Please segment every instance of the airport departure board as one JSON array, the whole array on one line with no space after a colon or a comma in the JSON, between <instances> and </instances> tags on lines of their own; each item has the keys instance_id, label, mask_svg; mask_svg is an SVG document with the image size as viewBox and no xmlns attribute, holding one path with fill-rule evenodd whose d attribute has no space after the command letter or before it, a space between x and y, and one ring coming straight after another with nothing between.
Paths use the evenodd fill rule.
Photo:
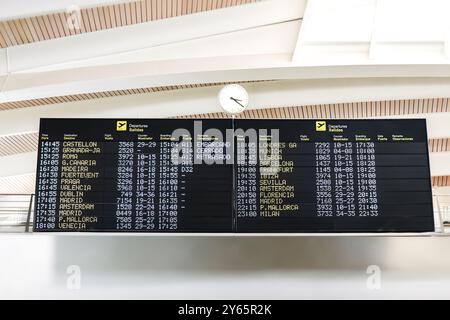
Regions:
<instances>
[{"instance_id":1,"label":"airport departure board","mask_svg":"<svg viewBox=\"0 0 450 320\"><path fill-rule=\"evenodd\" d=\"M209 119L41 119L39 141L34 232L168 232L209 233L416 232L434 231L434 226L426 128L425 120L418 119L396 120L273 120Z\"/></svg>"}]
</instances>

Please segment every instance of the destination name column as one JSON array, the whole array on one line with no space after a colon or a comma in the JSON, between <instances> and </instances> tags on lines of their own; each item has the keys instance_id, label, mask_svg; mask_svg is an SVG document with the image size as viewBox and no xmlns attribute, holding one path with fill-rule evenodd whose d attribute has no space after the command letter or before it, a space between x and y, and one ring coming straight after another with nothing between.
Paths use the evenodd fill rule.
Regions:
<instances>
[{"instance_id":1,"label":"destination name column","mask_svg":"<svg viewBox=\"0 0 450 320\"><path fill-rule=\"evenodd\" d=\"M65 135L62 145L59 196L58 228L67 230L80 231L89 229L99 221L98 209L102 196L100 190L96 190L96 180L100 178L99 165L99 161L102 150L99 142L91 141L76 141L77 135Z\"/></svg>"}]
</instances>

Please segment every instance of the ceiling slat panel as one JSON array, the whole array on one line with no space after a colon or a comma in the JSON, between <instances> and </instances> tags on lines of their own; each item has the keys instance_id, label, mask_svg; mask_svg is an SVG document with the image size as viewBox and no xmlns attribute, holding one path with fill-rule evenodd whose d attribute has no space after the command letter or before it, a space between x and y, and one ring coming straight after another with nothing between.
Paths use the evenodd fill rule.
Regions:
<instances>
[{"instance_id":1,"label":"ceiling slat panel","mask_svg":"<svg viewBox=\"0 0 450 320\"><path fill-rule=\"evenodd\" d=\"M450 151L450 138L444 138L440 139L430 139L429 142L429 151L432 152L446 152Z\"/></svg>"},{"instance_id":2,"label":"ceiling slat panel","mask_svg":"<svg viewBox=\"0 0 450 320\"><path fill-rule=\"evenodd\" d=\"M92 10L88 9L84 9L86 10L81 10L81 15L82 19L84 22L86 27L86 31L88 32L92 32L97 30L95 24L95 22Z\"/></svg>"},{"instance_id":3,"label":"ceiling slat panel","mask_svg":"<svg viewBox=\"0 0 450 320\"><path fill-rule=\"evenodd\" d=\"M22 18L0 22L0 48L68 36L81 33L92 32L122 26L146 22L199 12L255 2L260 0L224 1L202 0L143 0L90 8L85 8L80 10L81 21L79 29L68 27L68 19L73 20L71 16L72 14L76 16L77 12L72 12L68 13L62 12L39 16Z\"/></svg>"},{"instance_id":4,"label":"ceiling slat panel","mask_svg":"<svg viewBox=\"0 0 450 320\"><path fill-rule=\"evenodd\" d=\"M285 116L280 116L280 112L287 112L287 108L292 108L297 111L290 113L296 118L312 119L317 118L361 118L377 116L386 116L444 112L450 112L449 105L449 99L444 99L425 99L405 100L383 101L352 103L343 103L312 106L295 106L276 108L272 108L266 109L268 113L268 117L281 118ZM244 117L254 111L248 109L236 117ZM437 103L439 100L443 102L440 108L433 108L433 102ZM223 116L225 114L219 113ZM202 114L200 117L206 115Z\"/></svg>"},{"instance_id":5,"label":"ceiling slat panel","mask_svg":"<svg viewBox=\"0 0 450 320\"><path fill-rule=\"evenodd\" d=\"M12 38L14 38L14 42L17 44L21 43L22 41L22 39L15 25L15 21L7 21L7 29L8 29L10 33Z\"/></svg>"},{"instance_id":6,"label":"ceiling slat panel","mask_svg":"<svg viewBox=\"0 0 450 320\"><path fill-rule=\"evenodd\" d=\"M51 97L36 99L3 103L0 103L0 110L8 110L18 108L24 108L30 106L30 104L36 106L54 104L62 102L68 102L84 100L88 100L100 98L114 95L115 96L120 96L145 93L165 91L181 89L202 87L206 87L223 85L229 83L221 82L216 83L191 84L179 86L172 86L152 87L131 89L102 92L97 92L56 97ZM255 82L262 82L267 80L263 80L261 81L248 81L240 82L238 83Z\"/></svg>"},{"instance_id":7,"label":"ceiling slat panel","mask_svg":"<svg viewBox=\"0 0 450 320\"><path fill-rule=\"evenodd\" d=\"M5 156L22 153L36 151L37 149L38 133L29 133L25 134L17 135L10 136L0 137L0 157Z\"/></svg>"},{"instance_id":8,"label":"ceiling slat panel","mask_svg":"<svg viewBox=\"0 0 450 320\"><path fill-rule=\"evenodd\" d=\"M85 25L83 22L82 14L80 13L77 18L76 22L78 26L78 28L70 27L69 29L69 23L68 25L69 18L69 14L67 13L63 13L61 14L60 14L63 25L68 31L68 36L70 35L74 35L83 33L87 32L86 29Z\"/></svg>"},{"instance_id":9,"label":"ceiling slat panel","mask_svg":"<svg viewBox=\"0 0 450 320\"><path fill-rule=\"evenodd\" d=\"M46 40L50 39L49 33L48 33L46 25L45 27L44 17L45 16L37 16L35 20L39 28L39 30L41 33L41 38L42 40Z\"/></svg>"},{"instance_id":10,"label":"ceiling slat panel","mask_svg":"<svg viewBox=\"0 0 450 320\"><path fill-rule=\"evenodd\" d=\"M26 32L23 27L23 19L18 19L13 21L13 25L19 35L21 40L28 43L29 39Z\"/></svg>"},{"instance_id":11,"label":"ceiling slat panel","mask_svg":"<svg viewBox=\"0 0 450 320\"><path fill-rule=\"evenodd\" d=\"M59 35L59 33L56 25L54 21L53 16L45 15L44 17L44 21L48 31L50 39L61 37L63 35Z\"/></svg>"},{"instance_id":12,"label":"ceiling slat panel","mask_svg":"<svg viewBox=\"0 0 450 320\"><path fill-rule=\"evenodd\" d=\"M116 17L116 13L114 9L114 6L108 6L107 9L109 18L108 21L110 21L110 27L113 28L117 27L118 25L116 21L117 15Z\"/></svg>"},{"instance_id":13,"label":"ceiling slat panel","mask_svg":"<svg viewBox=\"0 0 450 320\"><path fill-rule=\"evenodd\" d=\"M110 28L110 26L108 27L106 20L105 9L107 7L100 7L102 8L98 8L97 12L99 17L101 29L106 29Z\"/></svg>"},{"instance_id":14,"label":"ceiling slat panel","mask_svg":"<svg viewBox=\"0 0 450 320\"><path fill-rule=\"evenodd\" d=\"M31 39L30 42L40 41L38 34L38 33L35 27L34 28L33 19L31 18L25 18L25 19L27 26L28 30L29 30L31 35Z\"/></svg>"},{"instance_id":15,"label":"ceiling slat panel","mask_svg":"<svg viewBox=\"0 0 450 320\"><path fill-rule=\"evenodd\" d=\"M161 9L162 13L161 18L165 19L165 18L169 17L168 12L168 7L167 2L169 1L165 0L167 1L162 1L162 5Z\"/></svg>"},{"instance_id":16,"label":"ceiling slat panel","mask_svg":"<svg viewBox=\"0 0 450 320\"><path fill-rule=\"evenodd\" d=\"M450 186L450 176L434 176L436 177L432 177L432 183L433 187L445 187Z\"/></svg>"},{"instance_id":17,"label":"ceiling slat panel","mask_svg":"<svg viewBox=\"0 0 450 320\"><path fill-rule=\"evenodd\" d=\"M14 38L11 39L12 34L11 33L6 22L0 22L0 32L3 36L7 44L7 46L12 46L17 44L14 40Z\"/></svg>"},{"instance_id":18,"label":"ceiling slat panel","mask_svg":"<svg viewBox=\"0 0 450 320\"><path fill-rule=\"evenodd\" d=\"M101 27L103 27L100 20L100 16L99 9L93 8L91 8L92 15L94 19L95 27L96 30L100 30L104 29Z\"/></svg>"},{"instance_id":19,"label":"ceiling slat panel","mask_svg":"<svg viewBox=\"0 0 450 320\"><path fill-rule=\"evenodd\" d=\"M7 43L1 31L1 24L0 26L0 47L5 48L3 47L7 47Z\"/></svg>"},{"instance_id":20,"label":"ceiling slat panel","mask_svg":"<svg viewBox=\"0 0 450 320\"><path fill-rule=\"evenodd\" d=\"M132 3L129 7L130 7L130 11L129 9L130 14L131 24L134 24L138 23L137 14L137 10L136 3Z\"/></svg>"},{"instance_id":21,"label":"ceiling slat panel","mask_svg":"<svg viewBox=\"0 0 450 320\"><path fill-rule=\"evenodd\" d=\"M58 33L60 36L61 37L65 37L69 35L66 31L65 26L64 28L65 23L61 20L60 14L57 14L52 17L52 18L54 22L53 23L55 24L58 31Z\"/></svg>"},{"instance_id":22,"label":"ceiling slat panel","mask_svg":"<svg viewBox=\"0 0 450 320\"><path fill-rule=\"evenodd\" d=\"M117 27L116 17L116 13L114 9L116 7L109 5L111 6L104 7L104 10L106 17L107 28L113 28Z\"/></svg>"}]
</instances>

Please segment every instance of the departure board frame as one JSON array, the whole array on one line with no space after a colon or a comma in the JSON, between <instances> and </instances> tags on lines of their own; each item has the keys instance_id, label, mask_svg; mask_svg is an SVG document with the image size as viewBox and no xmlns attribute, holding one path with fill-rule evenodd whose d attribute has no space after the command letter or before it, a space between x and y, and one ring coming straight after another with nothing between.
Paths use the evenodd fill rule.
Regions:
<instances>
[{"instance_id":1,"label":"departure board frame","mask_svg":"<svg viewBox=\"0 0 450 320\"><path fill-rule=\"evenodd\" d=\"M435 231L434 226L434 218L432 205L431 184L431 177L429 167L429 163L428 142L426 128L426 123L424 119L379 119L375 120L357 119L314 119L310 120L286 119L122 119L52 119L41 119L39 135L39 145L37 167L35 213L33 228L34 232L100 232L104 233L111 232L127 233L184 234L273 234L312 234L316 233L321 234L345 234L350 233L354 234L413 233L425 233ZM320 122L324 122L326 127L333 124L364 123L364 122L381 124L381 122L392 123L398 122L407 123L405 122L417 124L417 130L422 130L423 143L423 147L426 165L426 169L420 171L427 181L427 195L421 195L422 199L428 198L426 207L427 212L422 222L420 222L415 226L406 224L404 229L399 225L391 226L387 225L381 228L355 226L350 228L344 224L343 227L333 225L329 228L321 228L320 224L307 228L302 227L288 228L272 228L274 219L268 220L262 224L263 228L245 228L240 220L238 206L238 185L240 180L237 173L239 166L236 162L238 137L234 134L234 130L241 127L240 124L244 126L253 123L281 123L285 128L289 124L304 124L310 127ZM60 130L73 130L67 131L67 135L76 135L75 131L68 123L78 122L77 126L85 133L91 129L99 130L103 127L98 125L91 126L87 124L102 123L114 124L115 131L109 127L110 134L120 134L118 124L122 121L129 125L147 123L171 123L184 124L181 126L174 126L173 129L180 127L185 129L198 120L207 125L201 129L215 128L212 124L217 124L221 123L224 136L228 137L226 131L229 129L233 131L233 137L231 140L231 150L227 149L228 147L223 146L227 152L231 151L231 155L233 159L232 164L222 164L229 167L224 171L230 171L228 184L231 188L229 196L229 202L223 204L228 206L230 226L219 225L215 226L216 221L223 221L227 220L224 215L220 215L216 210L212 209L208 212L218 213L218 220L212 220L208 223L208 218L204 216L195 221L206 221L199 229L194 226L179 228L179 224L172 230L169 222L166 229L159 230L151 229L141 229L137 230L132 228L119 230L112 228L90 228L86 229L74 228L66 230L60 228L56 228L52 230L44 228L39 228L38 213L43 211L39 208L42 190L40 190L40 180L39 175L42 170L42 147L45 135L44 131L49 123L59 123L56 127ZM212 177L214 180L214 175L219 165L217 165L216 169L212 170L203 166L204 175ZM212 190L211 196L203 198L207 201L215 201L215 195ZM263 126L252 125L258 129L268 129L268 125ZM209 188L202 189L206 190L217 187L213 184L208 184ZM313 132L323 134L317 128L310 130ZM183 221L183 215L177 216L178 222ZM222 182L227 180L222 173L221 179ZM59 140L62 141L77 141L76 136L74 140ZM194 189L198 190L199 186L194 184ZM181 199L178 199L177 205L181 205ZM135 131L136 137L142 133ZM59 211L55 218L60 218ZM133 129L140 130L138 125ZM168 221L170 220L170 212L167 217ZM283 133L284 128L278 128ZM221 190L217 195L219 195L225 190ZM196 210L192 208L193 216ZM260 181L258 181L258 188L260 188ZM349 216L342 219L351 219ZM158 157L155 149L154 154ZM147 201L143 198L141 202ZM296 220L291 219L289 223ZM57 192L62 193L58 188ZM193 126L189 130L193 131ZM363 175L366 172L362 170ZM126 131L130 130L129 126ZM136 186L135 182L131 183ZM186 193L191 191L186 190Z\"/></svg>"}]
</instances>

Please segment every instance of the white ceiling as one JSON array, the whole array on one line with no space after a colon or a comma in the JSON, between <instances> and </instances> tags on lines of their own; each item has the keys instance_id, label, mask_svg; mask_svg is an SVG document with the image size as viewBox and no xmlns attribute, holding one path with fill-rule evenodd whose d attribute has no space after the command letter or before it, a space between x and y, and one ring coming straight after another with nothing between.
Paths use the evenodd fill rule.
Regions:
<instances>
[{"instance_id":1,"label":"white ceiling","mask_svg":"<svg viewBox=\"0 0 450 320\"><path fill-rule=\"evenodd\" d=\"M159 86L174 86L190 84L261 80L276 80L272 81L245 84L250 93L250 108L258 108L404 99L439 98L448 97L450 90L450 61L448 56L450 25L441 12L449 3L442 0L430 0L425 7L421 1L385 0L266 0L245 5L148 22L0 49L0 103L37 99L44 101L49 97ZM114 97L0 111L0 136L37 132L39 117L163 117L219 111L216 98L218 87L210 87ZM68 1L42 1L38 3L20 0L6 6L6 1L0 1L0 19L33 15L63 10ZM24 175L30 178L34 172L35 153L23 153L0 158L1 176ZM444 111L439 113L412 115L428 118L431 138L450 138L450 113ZM446 153L433 158L433 173L441 175L450 175L449 157ZM93 6L93 1L86 1L81 6ZM8 167L20 162L16 169ZM400 10L407 3L408 10Z\"/></svg>"},{"instance_id":2,"label":"white ceiling","mask_svg":"<svg viewBox=\"0 0 450 320\"><path fill-rule=\"evenodd\" d=\"M308 2L304 18L304 25L299 35L297 49L294 54L294 60L306 65L327 64L369 64L392 63L402 64L409 63L448 63L450 58L450 26L448 16L450 9L450 2L446 0L356 0L313 0Z\"/></svg>"}]
</instances>

